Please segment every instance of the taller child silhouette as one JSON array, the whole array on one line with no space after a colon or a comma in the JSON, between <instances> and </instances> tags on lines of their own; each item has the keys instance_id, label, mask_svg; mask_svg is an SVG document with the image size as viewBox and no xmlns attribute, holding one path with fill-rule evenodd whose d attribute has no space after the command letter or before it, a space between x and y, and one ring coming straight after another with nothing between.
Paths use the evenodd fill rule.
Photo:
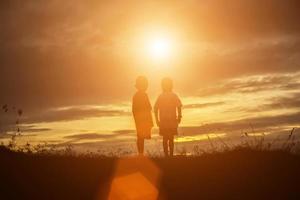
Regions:
<instances>
[{"instance_id":1,"label":"taller child silhouette","mask_svg":"<svg viewBox=\"0 0 300 200\"><path fill-rule=\"evenodd\" d=\"M138 151L140 155L143 155L144 151L144 140L146 139L150 139L151 137L151 130L153 126L153 122L151 112L151 105L147 94L146 91L148 87L148 82L147 78L143 76L139 76L136 80L136 82L135 86L137 90L137 91L134 95L132 101L132 110L135 122L137 134L137 145Z\"/></svg>"},{"instance_id":2,"label":"taller child silhouette","mask_svg":"<svg viewBox=\"0 0 300 200\"><path fill-rule=\"evenodd\" d=\"M166 156L173 156L174 148L174 135L178 135L177 134L178 125L181 121L182 116L181 111L182 104L179 98L176 94L172 92L173 88L173 81L169 78L164 78L161 83L162 88L163 92L158 98L155 104L154 109L156 122L159 128L159 133L163 138L163 146L164 152Z\"/></svg>"}]
</instances>

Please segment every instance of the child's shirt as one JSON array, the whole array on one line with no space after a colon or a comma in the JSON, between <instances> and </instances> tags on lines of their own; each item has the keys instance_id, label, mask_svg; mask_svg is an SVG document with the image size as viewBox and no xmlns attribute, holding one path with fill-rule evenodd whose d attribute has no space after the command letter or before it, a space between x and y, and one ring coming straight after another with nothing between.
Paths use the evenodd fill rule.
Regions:
<instances>
[{"instance_id":1,"label":"child's shirt","mask_svg":"<svg viewBox=\"0 0 300 200\"><path fill-rule=\"evenodd\" d=\"M177 115L177 107L182 107L182 104L179 98L175 93L171 92L163 92L158 98L153 109L158 110L159 114L160 128L177 128L178 124Z\"/></svg>"},{"instance_id":2,"label":"child's shirt","mask_svg":"<svg viewBox=\"0 0 300 200\"><path fill-rule=\"evenodd\" d=\"M151 112L151 105L148 96L145 92L141 91L137 91L133 97L132 104L132 110L134 117L135 123L137 128L142 128L153 127L153 124Z\"/></svg>"}]
</instances>

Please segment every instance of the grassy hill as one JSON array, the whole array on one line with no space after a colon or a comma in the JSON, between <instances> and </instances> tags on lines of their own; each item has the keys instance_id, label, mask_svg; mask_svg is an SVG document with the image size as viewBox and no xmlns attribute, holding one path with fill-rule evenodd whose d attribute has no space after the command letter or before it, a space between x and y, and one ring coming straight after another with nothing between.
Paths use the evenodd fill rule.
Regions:
<instances>
[{"instance_id":1,"label":"grassy hill","mask_svg":"<svg viewBox=\"0 0 300 200\"><path fill-rule=\"evenodd\" d=\"M1 199L106 199L110 197L114 199L153 199L156 195L158 199L300 199L299 185L300 181L300 156L281 151L259 151L247 149L232 150L221 153L205 154L201 156L193 157L180 156L172 158L148 158L144 157L120 158L113 158L96 156L83 156L32 154L13 152L3 147L0 151L1 175ZM112 189L116 192L121 194L112 195ZM123 177L123 179L116 179L116 177Z\"/></svg>"}]
</instances>

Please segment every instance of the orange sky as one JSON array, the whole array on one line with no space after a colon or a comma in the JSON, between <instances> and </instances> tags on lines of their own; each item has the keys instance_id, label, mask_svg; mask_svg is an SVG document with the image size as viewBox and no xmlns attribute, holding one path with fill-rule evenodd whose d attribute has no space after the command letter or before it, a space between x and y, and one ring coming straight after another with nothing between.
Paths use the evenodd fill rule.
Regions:
<instances>
[{"instance_id":1,"label":"orange sky","mask_svg":"<svg viewBox=\"0 0 300 200\"><path fill-rule=\"evenodd\" d=\"M109 144L122 141L131 142L135 140L134 128L130 107L131 98L135 91L134 84L136 76L143 74L149 78L150 85L148 93L152 104L160 92L159 83L162 77L169 76L174 79L175 91L182 99L184 106L182 124L177 142L198 141L203 139L202 134L218 134L223 137L232 136L254 129L258 133L281 133L299 125L300 69L300 26L298 21L300 6L298 1L237 0L223 1L90 1L61 1L55 0L46 2L28 1L6 1L0 4L0 58L1 68L0 75L1 105L7 104L11 107L15 106L24 110L22 118L22 141L36 143L43 141L56 143ZM8 113L0 112L0 140L6 141L13 132L11 126L15 121L15 115L12 109ZM149 52L150 45L159 38L163 38L170 42L169 53L166 58L156 59Z\"/></svg>"}]
</instances>

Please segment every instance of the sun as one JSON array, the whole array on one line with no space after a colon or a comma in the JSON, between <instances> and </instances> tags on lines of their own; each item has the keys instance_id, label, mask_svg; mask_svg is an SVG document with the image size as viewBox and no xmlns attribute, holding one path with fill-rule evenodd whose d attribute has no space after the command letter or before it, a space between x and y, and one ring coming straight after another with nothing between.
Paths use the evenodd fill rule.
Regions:
<instances>
[{"instance_id":1,"label":"sun","mask_svg":"<svg viewBox=\"0 0 300 200\"><path fill-rule=\"evenodd\" d=\"M150 57L155 60L158 61L166 60L169 58L170 58L172 51L172 43L170 38L165 36L155 36L157 37L150 38L147 45L148 52Z\"/></svg>"}]
</instances>

